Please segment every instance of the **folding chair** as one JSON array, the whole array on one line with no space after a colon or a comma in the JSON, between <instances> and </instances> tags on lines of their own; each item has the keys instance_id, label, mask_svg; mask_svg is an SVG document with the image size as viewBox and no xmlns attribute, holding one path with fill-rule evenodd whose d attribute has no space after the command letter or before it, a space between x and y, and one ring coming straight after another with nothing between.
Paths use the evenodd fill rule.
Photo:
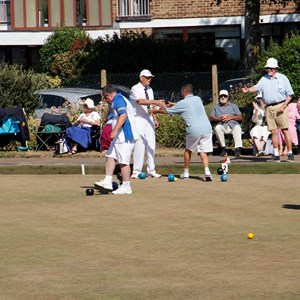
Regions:
<instances>
[{"instance_id":1,"label":"folding chair","mask_svg":"<svg viewBox=\"0 0 300 300\"><path fill-rule=\"evenodd\" d=\"M0 150L10 151L11 150L15 150L17 147L17 142L21 143L22 147L27 147L27 142L29 139L29 132L26 119L24 112L22 108L0 108Z\"/></svg>"},{"instance_id":2,"label":"folding chair","mask_svg":"<svg viewBox=\"0 0 300 300\"><path fill-rule=\"evenodd\" d=\"M67 127L71 126L71 122L66 114L56 115L50 114L45 112L42 117L41 122L37 129L38 130L33 130L33 134L36 138L37 143L35 151L44 150L55 151L56 142L62 138L66 131Z\"/></svg>"},{"instance_id":3,"label":"folding chair","mask_svg":"<svg viewBox=\"0 0 300 300\"><path fill-rule=\"evenodd\" d=\"M91 143L89 147L90 150L93 150L100 151L100 140L101 130L101 126L93 125L91 131Z\"/></svg>"}]
</instances>

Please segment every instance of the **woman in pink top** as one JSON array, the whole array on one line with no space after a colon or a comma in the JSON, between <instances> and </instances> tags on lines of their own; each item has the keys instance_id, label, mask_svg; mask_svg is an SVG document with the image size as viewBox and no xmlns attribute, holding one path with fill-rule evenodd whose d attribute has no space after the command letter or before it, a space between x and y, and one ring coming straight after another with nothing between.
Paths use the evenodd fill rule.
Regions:
<instances>
[{"instance_id":1,"label":"woman in pink top","mask_svg":"<svg viewBox=\"0 0 300 300\"><path fill-rule=\"evenodd\" d=\"M300 118L297 106L297 103L291 103L288 105L289 115L289 132L291 139L293 145L297 146L299 141L298 140L296 124L296 120ZM282 130L278 130L279 143L280 151L281 155L287 155L286 148L284 151L283 149L284 141L284 137L281 131Z\"/></svg>"}]
</instances>

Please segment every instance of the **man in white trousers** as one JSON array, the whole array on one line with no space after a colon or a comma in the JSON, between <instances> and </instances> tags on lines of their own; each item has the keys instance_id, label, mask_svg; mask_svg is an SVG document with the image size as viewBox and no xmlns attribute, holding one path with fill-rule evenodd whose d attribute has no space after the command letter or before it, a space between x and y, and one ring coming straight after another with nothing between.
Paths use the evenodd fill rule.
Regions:
<instances>
[{"instance_id":1,"label":"man in white trousers","mask_svg":"<svg viewBox=\"0 0 300 300\"><path fill-rule=\"evenodd\" d=\"M140 72L139 79L140 79L139 83L133 86L130 93L130 100L135 112L135 122L139 132L140 136L134 147L133 158L133 170L131 178L136 179L142 171L145 153L146 150L147 168L147 175L155 178L159 178L162 176L155 171L155 150L156 144L155 129L159 127L156 117L148 113L151 106L158 106L164 108L166 107L164 100L154 100L154 95L153 90L150 86L151 81L154 76L149 70L144 69Z\"/></svg>"}]
</instances>

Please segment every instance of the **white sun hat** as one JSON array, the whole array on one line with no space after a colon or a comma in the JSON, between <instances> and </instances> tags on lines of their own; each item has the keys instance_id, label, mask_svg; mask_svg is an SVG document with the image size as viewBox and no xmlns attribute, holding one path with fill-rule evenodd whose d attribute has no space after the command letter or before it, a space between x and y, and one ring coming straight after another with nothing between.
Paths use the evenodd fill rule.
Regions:
<instances>
[{"instance_id":1,"label":"white sun hat","mask_svg":"<svg viewBox=\"0 0 300 300\"><path fill-rule=\"evenodd\" d=\"M265 68L279 68L278 63L278 61L274 58L269 58L267 61L266 66L265 64Z\"/></svg>"},{"instance_id":2,"label":"white sun hat","mask_svg":"<svg viewBox=\"0 0 300 300\"><path fill-rule=\"evenodd\" d=\"M86 105L87 105L87 107L91 109L95 109L94 101L92 99L88 98L81 104Z\"/></svg>"}]
</instances>

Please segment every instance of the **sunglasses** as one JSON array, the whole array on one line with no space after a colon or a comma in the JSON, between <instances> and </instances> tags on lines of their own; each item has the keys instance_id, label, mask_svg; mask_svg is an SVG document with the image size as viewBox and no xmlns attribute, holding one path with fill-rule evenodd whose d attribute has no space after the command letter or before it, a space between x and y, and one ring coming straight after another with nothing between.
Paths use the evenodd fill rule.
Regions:
<instances>
[{"instance_id":1,"label":"sunglasses","mask_svg":"<svg viewBox=\"0 0 300 300\"><path fill-rule=\"evenodd\" d=\"M265 70L267 71L271 70L275 70L275 68L266 67Z\"/></svg>"},{"instance_id":2,"label":"sunglasses","mask_svg":"<svg viewBox=\"0 0 300 300\"><path fill-rule=\"evenodd\" d=\"M223 97L227 98L229 96L225 95L220 95L220 98L224 98Z\"/></svg>"}]
</instances>

